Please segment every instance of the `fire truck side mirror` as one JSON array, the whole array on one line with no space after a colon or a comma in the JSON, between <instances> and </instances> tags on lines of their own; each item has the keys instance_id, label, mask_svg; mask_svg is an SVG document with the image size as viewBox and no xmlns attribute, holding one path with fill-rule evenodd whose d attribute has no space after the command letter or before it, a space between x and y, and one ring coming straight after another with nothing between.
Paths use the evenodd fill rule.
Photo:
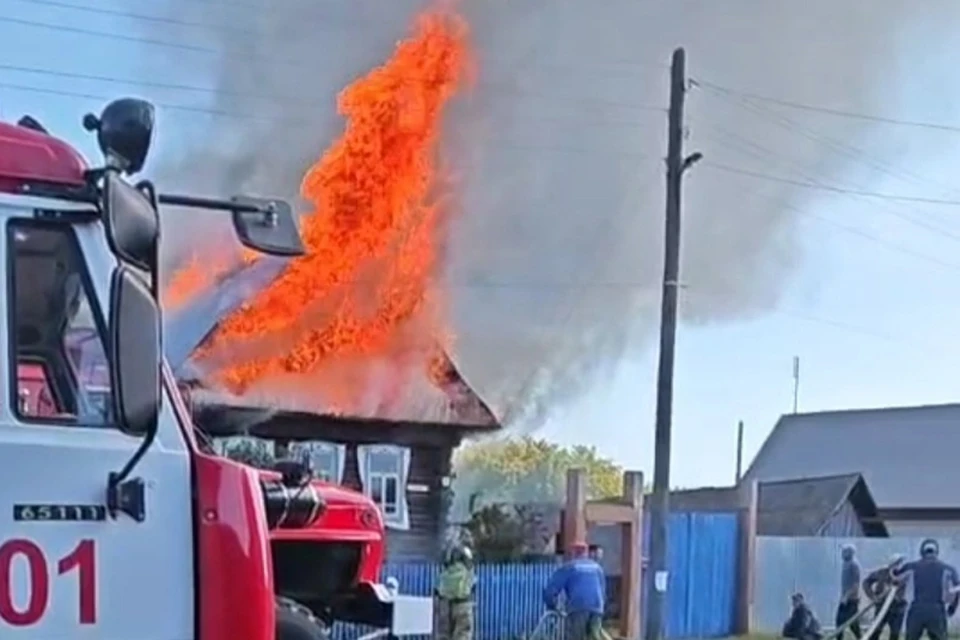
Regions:
<instances>
[{"instance_id":1,"label":"fire truck side mirror","mask_svg":"<svg viewBox=\"0 0 960 640\"><path fill-rule=\"evenodd\" d=\"M305 250L293 212L289 204L280 200L267 200L241 196L233 197L233 202L242 205L248 205L245 209L258 209L254 211L237 209L233 211L232 217L235 230L239 239L244 246L269 255L280 256L299 256L304 254Z\"/></svg>"},{"instance_id":2,"label":"fire truck side mirror","mask_svg":"<svg viewBox=\"0 0 960 640\"><path fill-rule=\"evenodd\" d=\"M136 271L125 265L115 268L111 285L110 316L110 373L115 414L123 430L132 434L151 437L156 432L160 403L160 366L161 360L160 311L148 285Z\"/></svg>"},{"instance_id":3,"label":"fire truck side mirror","mask_svg":"<svg viewBox=\"0 0 960 640\"><path fill-rule=\"evenodd\" d=\"M119 174L109 170L104 176L102 195L102 205L109 244L113 252L122 260L150 273L155 276L157 247L159 236L159 218L152 191L145 192L122 179Z\"/></svg>"}]
</instances>

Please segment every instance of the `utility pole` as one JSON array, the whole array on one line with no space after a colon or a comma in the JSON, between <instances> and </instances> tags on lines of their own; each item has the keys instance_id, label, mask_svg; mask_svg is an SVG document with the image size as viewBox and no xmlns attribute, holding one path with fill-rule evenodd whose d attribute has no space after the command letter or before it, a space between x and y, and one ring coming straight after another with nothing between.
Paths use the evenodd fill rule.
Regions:
<instances>
[{"instance_id":1,"label":"utility pole","mask_svg":"<svg viewBox=\"0 0 960 640\"><path fill-rule=\"evenodd\" d=\"M794 356L793 363L793 377L794 381L793 398L793 413L797 415L798 411L799 386L800 382L800 360L799 356Z\"/></svg>"},{"instance_id":2,"label":"utility pole","mask_svg":"<svg viewBox=\"0 0 960 640\"><path fill-rule=\"evenodd\" d=\"M672 404L679 279L681 192L682 177L685 171L703 156L698 152L684 159L682 147L684 134L683 111L686 86L684 48L678 48L673 52L671 68L671 81L668 123L668 150L666 162L666 212L665 257L663 281L656 410L653 489L650 513L651 530L650 561L647 576L651 579L645 635L646 640L662 640L664 635L665 603L669 576L666 567L669 503Z\"/></svg>"},{"instance_id":3,"label":"utility pole","mask_svg":"<svg viewBox=\"0 0 960 640\"><path fill-rule=\"evenodd\" d=\"M742 458L743 448L744 426L744 422L740 420L737 427L737 440L736 457L735 480L735 485L739 484L742 474Z\"/></svg>"}]
</instances>

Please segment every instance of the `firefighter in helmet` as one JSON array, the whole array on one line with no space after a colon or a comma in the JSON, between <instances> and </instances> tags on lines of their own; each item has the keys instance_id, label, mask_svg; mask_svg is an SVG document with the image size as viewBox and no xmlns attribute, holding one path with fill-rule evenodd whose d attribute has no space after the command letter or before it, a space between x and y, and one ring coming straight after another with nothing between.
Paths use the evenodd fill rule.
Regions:
<instances>
[{"instance_id":1,"label":"firefighter in helmet","mask_svg":"<svg viewBox=\"0 0 960 640\"><path fill-rule=\"evenodd\" d=\"M435 627L436 639L441 640L472 640L474 624L474 602L476 582L472 550L466 543L458 542L450 547L446 552L435 592L436 610L437 617Z\"/></svg>"}]
</instances>

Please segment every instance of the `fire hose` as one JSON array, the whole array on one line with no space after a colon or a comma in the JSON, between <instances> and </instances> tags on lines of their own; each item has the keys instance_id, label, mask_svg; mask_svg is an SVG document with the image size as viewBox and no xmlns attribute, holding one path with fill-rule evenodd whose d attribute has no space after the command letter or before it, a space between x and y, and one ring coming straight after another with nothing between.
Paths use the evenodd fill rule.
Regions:
<instances>
[{"instance_id":1,"label":"fire hose","mask_svg":"<svg viewBox=\"0 0 960 640\"><path fill-rule=\"evenodd\" d=\"M880 606L869 627L865 632L863 637L869 639L873 637L882 625L893 602L896 597L897 587L894 585L889 588L886 597ZM877 601L873 601L872 604L875 608L878 605Z\"/></svg>"},{"instance_id":2,"label":"fire hose","mask_svg":"<svg viewBox=\"0 0 960 640\"><path fill-rule=\"evenodd\" d=\"M868 639L872 637L882 624L896 596L897 589L895 585L891 585L887 590L886 596L882 601L878 600L871 600L870 604L861 610L855 615L828 634L824 636L823 640L834 640L841 637L846 630L853 624L864 618L867 613L876 608L877 612L866 631L860 636Z\"/></svg>"}]
</instances>

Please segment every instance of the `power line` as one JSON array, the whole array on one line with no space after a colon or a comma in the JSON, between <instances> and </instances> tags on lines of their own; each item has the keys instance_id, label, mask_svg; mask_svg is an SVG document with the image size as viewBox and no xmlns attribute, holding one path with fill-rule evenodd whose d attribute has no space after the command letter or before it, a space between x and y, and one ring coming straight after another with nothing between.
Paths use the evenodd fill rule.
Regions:
<instances>
[{"instance_id":1,"label":"power line","mask_svg":"<svg viewBox=\"0 0 960 640\"><path fill-rule=\"evenodd\" d=\"M735 145L745 146L741 151L759 159L768 165L771 161L778 162L785 160L795 166L800 167L800 176L819 186L821 181L811 178L809 172L795 160L774 152L737 134L729 132L721 127L714 127ZM946 237L956 241L960 241L960 235L947 229L929 223L922 219L898 210L903 204L883 201L878 201L876 208L907 223L936 234L940 237ZM722 144L729 146L728 142L721 140ZM813 215L805 211L804 215Z\"/></svg>"},{"instance_id":2,"label":"power line","mask_svg":"<svg viewBox=\"0 0 960 640\"><path fill-rule=\"evenodd\" d=\"M773 208L790 210L799 215L833 227L841 231L873 243L884 249L933 264L951 270L960 271L960 264L949 262L923 252L914 250L870 233L853 225L848 225L794 205L787 201L776 201L772 198L764 198L774 203ZM765 161L769 159L750 149L742 150L759 159ZM771 157L774 155L758 145L753 145ZM712 136L707 136L713 139L721 140ZM756 190L752 190L755 194L760 195ZM753 144L746 140L742 142Z\"/></svg>"},{"instance_id":3,"label":"power line","mask_svg":"<svg viewBox=\"0 0 960 640\"><path fill-rule=\"evenodd\" d=\"M153 39L95 30L72 26L51 24L39 21L7 16L0 16L0 22L4 22L28 27L41 28L70 33L98 37L139 44L145 44L201 53L216 55L220 53L217 49L195 45ZM302 66L306 64L301 61L281 61L287 64Z\"/></svg>"},{"instance_id":4,"label":"power line","mask_svg":"<svg viewBox=\"0 0 960 640\"><path fill-rule=\"evenodd\" d=\"M150 101L157 107L163 110L177 111L201 115L241 120L272 122L308 123L316 119L312 116L276 116L227 111L219 109L158 101ZM563 153L615 155L627 158L637 158L660 159L650 154L620 150L532 144L527 145L504 141L495 143L503 147L514 149L552 151ZM71 97L102 101L112 100L113 96L13 83L0 80L0 87L20 91L65 97ZM580 123L572 118L560 118L547 115L538 115L532 118L539 122L547 122L590 125L596 124L622 127L635 126L633 122L602 119L595 123ZM138 84L130 80L131 85ZM517 117L518 113L510 116Z\"/></svg>"},{"instance_id":5,"label":"power line","mask_svg":"<svg viewBox=\"0 0 960 640\"><path fill-rule=\"evenodd\" d=\"M767 119L790 133L798 133L809 140L828 147L830 151L840 154L855 161L864 163L892 177L899 178L896 173L867 155L863 151L842 142L816 133L781 114L750 100L710 89L710 93L739 108L745 109L751 113ZM899 210L903 203L881 200L875 201L877 207L889 214L916 226L938 235L960 241L960 236L954 232L932 224L923 219ZM758 149L770 158L787 160L793 165L801 168L801 177L818 186L823 186L823 182L811 176L807 170L796 161L769 150L736 134L728 134L733 137L743 140L745 144Z\"/></svg>"},{"instance_id":6,"label":"power line","mask_svg":"<svg viewBox=\"0 0 960 640\"><path fill-rule=\"evenodd\" d=\"M924 344L906 340L900 337L863 326L794 310L780 307L776 307L771 310L775 313L807 322L831 327L855 334L887 342L915 348L919 347L924 349L942 351L933 345Z\"/></svg>"},{"instance_id":7,"label":"power line","mask_svg":"<svg viewBox=\"0 0 960 640\"><path fill-rule=\"evenodd\" d=\"M246 120L277 121L276 117L262 116L255 114L235 113L222 110L161 102L153 102L154 106L167 110L180 111L203 115ZM113 98L104 95L24 85L0 81L0 87L21 91L43 94L88 99L102 101L108 101ZM297 119L289 119L295 122Z\"/></svg>"},{"instance_id":8,"label":"power line","mask_svg":"<svg viewBox=\"0 0 960 640\"><path fill-rule=\"evenodd\" d=\"M793 207L789 207L801 214L821 221L878 244L887 249L956 270L960 266L905 248L872 235L858 228L841 224L830 219ZM651 155L608 150L547 145L522 145L511 143L505 146L514 149L563 153L612 153L619 156L658 159ZM473 288L489 288L493 289L510 288L532 289L543 288L574 288L582 285L567 283L502 283L477 281L455 285ZM268 117L244 114L178 104L158 103L158 107L204 115L243 119L272 120ZM28 86L0 82L0 86L26 91L99 100L110 99L103 95ZM134 84L138 82L102 76L70 73L0 64L0 68L53 75ZM624 282L596 282L586 283L588 287L605 288L626 288L640 286L636 283ZM214 91L200 87L163 83L145 83L149 86L168 88L182 88L190 90ZM745 170L737 169L737 173L757 176ZM821 185L810 183L811 188L825 188ZM620 122L614 124L627 126L632 123Z\"/></svg>"},{"instance_id":9,"label":"power line","mask_svg":"<svg viewBox=\"0 0 960 640\"><path fill-rule=\"evenodd\" d=\"M215 55L222 55L222 51L216 48L193 44L135 36L69 25L55 24L43 21L16 17L0 16L0 21L18 25L141 44ZM118 17L160 22L232 32L240 31L254 36L267 34L231 26L189 22L181 19L156 17L120 11L60 3L56 0L18 0L22 2L31 2L49 4L85 11L89 10L98 13L105 13ZM566 75L573 69L594 70L598 67L604 67L611 71L615 67L627 65L662 68L662 64L646 63L639 61L608 61L586 64L581 61L565 61L561 63L542 64L538 62L536 66L554 69ZM253 54L244 57L253 60L272 61L282 65L312 68L311 64L303 60L278 58ZM530 67L529 61L504 59L500 61L513 68L520 67ZM664 107L650 107L664 112Z\"/></svg>"},{"instance_id":10,"label":"power line","mask_svg":"<svg viewBox=\"0 0 960 640\"><path fill-rule=\"evenodd\" d=\"M700 79L692 79L690 83L692 87L705 87L719 92L799 110L821 113L848 118L894 125L960 133L960 126L912 120L901 119L857 112L781 99L760 94L732 89Z\"/></svg>"},{"instance_id":11,"label":"power line","mask_svg":"<svg viewBox=\"0 0 960 640\"><path fill-rule=\"evenodd\" d=\"M892 166L867 153L862 149L851 144L814 131L777 111L764 107L756 101L743 98L739 98L738 103L761 115L766 114L776 119L777 123L791 131L798 128L800 133L809 139L827 146L835 153L864 164L885 175L914 184L932 186L942 191L947 191L950 197L957 197L957 190L952 187L945 187L906 169Z\"/></svg>"},{"instance_id":12,"label":"power line","mask_svg":"<svg viewBox=\"0 0 960 640\"><path fill-rule=\"evenodd\" d=\"M914 348L943 351L935 345L915 342L906 338L881 331L871 327L834 319L779 305L777 305L760 312L784 316L808 323L821 325L869 338ZM692 295L693 298L707 299L710 295L689 287L684 287L684 296Z\"/></svg>"},{"instance_id":13,"label":"power line","mask_svg":"<svg viewBox=\"0 0 960 640\"><path fill-rule=\"evenodd\" d=\"M192 92L216 96L231 96L287 102L298 102L307 107L327 106L324 102L308 101L295 96L236 91L174 82L165 82L141 79L128 79L98 74L82 73L21 65L7 64L0 64L0 69L15 72L133 86ZM666 113L665 107L593 98L584 98L565 96L556 96L534 92L523 88L510 87L501 83L480 83L480 86L529 98L537 98L554 102L580 104L586 106L617 108L662 114Z\"/></svg>"},{"instance_id":14,"label":"power line","mask_svg":"<svg viewBox=\"0 0 960 640\"><path fill-rule=\"evenodd\" d=\"M911 196L892 194L888 194L870 191L844 188L837 186L804 181L759 172L705 160L704 164L718 170L765 180L787 184L804 188L865 197L897 202L909 202L955 206L960 206L960 200L942 199L918 196Z\"/></svg>"},{"instance_id":15,"label":"power line","mask_svg":"<svg viewBox=\"0 0 960 640\"><path fill-rule=\"evenodd\" d=\"M16 0L26 4L59 8L92 14L126 18L161 24L206 29L253 36L264 36L264 32L228 25L222 25L191 21L178 18L174 18L135 13L104 7L81 5L55 0ZM263 9L266 5L258 5Z\"/></svg>"},{"instance_id":16,"label":"power line","mask_svg":"<svg viewBox=\"0 0 960 640\"><path fill-rule=\"evenodd\" d=\"M227 90L188 84L165 82L143 79L127 79L97 74L71 72L52 69L0 63L0 70L62 78L83 80L131 86L135 86L200 93L210 95L217 95L280 100L285 103L293 101L301 101L307 106L320 106L320 103L304 101L296 96L285 96Z\"/></svg>"},{"instance_id":17,"label":"power line","mask_svg":"<svg viewBox=\"0 0 960 640\"><path fill-rule=\"evenodd\" d=\"M321 101L308 101L296 96L274 95L217 89L195 85L147 80L134 80L96 74L80 73L0 63L0 70L40 75L50 77L65 78L122 85L191 92L217 96L234 96L254 99L271 100L286 103L299 103L305 108L327 108L328 104ZM634 121L618 120L605 118L592 118L590 124L633 127L638 124ZM535 119L545 121L577 122L573 119L558 118L550 115L538 114ZM187 108L194 111L195 107L184 107L180 105L169 105L168 108L178 109ZM247 118L247 114L238 114L234 112L223 112L235 117ZM10 87L34 91L22 84ZM553 99L549 96L538 96L534 94L526 94L531 97L541 97ZM259 119L272 119L271 117L255 115ZM61 91L36 88L35 91ZM86 97L91 94L84 94L80 97ZM660 108L654 108L659 111L665 111ZM61 90L65 93L71 93L66 90ZM515 113L511 116L519 115Z\"/></svg>"}]
</instances>

